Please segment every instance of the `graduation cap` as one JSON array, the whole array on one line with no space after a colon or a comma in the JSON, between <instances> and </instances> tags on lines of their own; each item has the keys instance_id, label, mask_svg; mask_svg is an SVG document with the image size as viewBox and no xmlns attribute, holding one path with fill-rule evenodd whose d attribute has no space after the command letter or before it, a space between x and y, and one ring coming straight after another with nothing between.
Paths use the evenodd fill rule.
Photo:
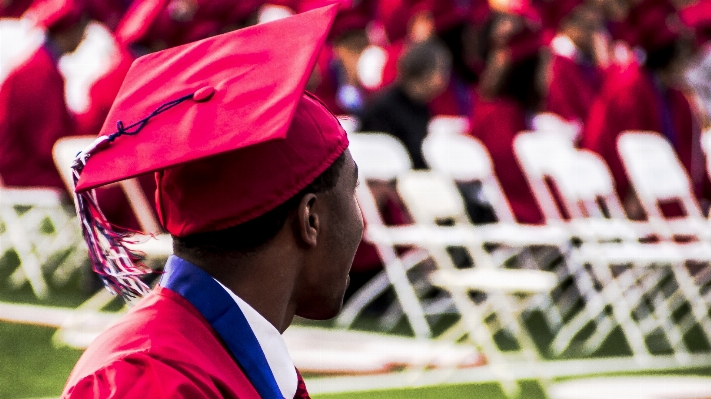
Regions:
<instances>
[{"instance_id":1,"label":"graduation cap","mask_svg":"<svg viewBox=\"0 0 711 399\"><path fill-rule=\"evenodd\" d=\"M83 0L34 0L23 16L33 21L39 26L47 30L64 30L80 22L83 15L85 5Z\"/></svg>"},{"instance_id":2,"label":"graduation cap","mask_svg":"<svg viewBox=\"0 0 711 399\"><path fill-rule=\"evenodd\" d=\"M128 236L113 230L97 206L92 188L151 172L157 172L157 207L161 223L173 235L182 236L234 226L255 218L283 203L309 184L338 158L348 145L346 135L334 115L304 89L337 12L336 4L280 20L247 28L141 57L132 64L96 142L77 156L73 166L77 207L95 271L99 273L109 289L126 297L139 296L148 288L137 278L147 270L137 262L137 257L124 246Z\"/></svg>"}]
</instances>

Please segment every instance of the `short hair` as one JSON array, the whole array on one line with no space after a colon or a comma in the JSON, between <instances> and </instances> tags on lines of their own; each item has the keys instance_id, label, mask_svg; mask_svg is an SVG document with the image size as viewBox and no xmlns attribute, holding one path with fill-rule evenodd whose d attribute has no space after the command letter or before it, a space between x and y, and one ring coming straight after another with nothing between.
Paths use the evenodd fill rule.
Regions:
<instances>
[{"instance_id":1,"label":"short hair","mask_svg":"<svg viewBox=\"0 0 711 399\"><path fill-rule=\"evenodd\" d=\"M451 55L445 46L439 42L434 40L429 40L412 45L402 56L398 62L398 73L400 81L405 83L414 81L425 78L430 74L440 69L449 71L451 65L452 59Z\"/></svg>"},{"instance_id":2,"label":"short hair","mask_svg":"<svg viewBox=\"0 0 711 399\"><path fill-rule=\"evenodd\" d=\"M309 184L288 200L262 215L241 224L220 230L196 233L183 237L173 236L173 246L176 253L190 252L198 256L211 255L231 255L245 254L256 251L271 241L283 227L291 212L295 210L300 201L306 194L326 192L334 188L337 183L345 162L345 150L329 167Z\"/></svg>"}]
</instances>

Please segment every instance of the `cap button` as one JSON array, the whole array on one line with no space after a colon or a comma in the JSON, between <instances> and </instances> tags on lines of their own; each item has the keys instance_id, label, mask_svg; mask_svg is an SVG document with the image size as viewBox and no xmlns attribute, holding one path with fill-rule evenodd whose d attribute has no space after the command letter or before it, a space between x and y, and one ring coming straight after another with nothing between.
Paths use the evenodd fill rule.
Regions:
<instances>
[{"instance_id":1,"label":"cap button","mask_svg":"<svg viewBox=\"0 0 711 399\"><path fill-rule=\"evenodd\" d=\"M209 100L213 95L215 91L214 87L210 86L206 86L201 88L194 92L193 96L193 100L197 102L204 102Z\"/></svg>"}]
</instances>

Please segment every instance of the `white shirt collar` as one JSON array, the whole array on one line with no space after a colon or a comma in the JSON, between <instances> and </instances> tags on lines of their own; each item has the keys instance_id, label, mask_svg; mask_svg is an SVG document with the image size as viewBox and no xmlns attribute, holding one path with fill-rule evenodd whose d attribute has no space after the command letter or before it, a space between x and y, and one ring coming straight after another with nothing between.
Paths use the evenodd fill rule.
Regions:
<instances>
[{"instance_id":1,"label":"white shirt collar","mask_svg":"<svg viewBox=\"0 0 711 399\"><path fill-rule=\"evenodd\" d=\"M282 336L277 329L252 307L217 280L214 280L218 282L235 301L240 308L248 322L262 349L279 388L284 398L293 398L297 391L298 379L294 365Z\"/></svg>"}]
</instances>

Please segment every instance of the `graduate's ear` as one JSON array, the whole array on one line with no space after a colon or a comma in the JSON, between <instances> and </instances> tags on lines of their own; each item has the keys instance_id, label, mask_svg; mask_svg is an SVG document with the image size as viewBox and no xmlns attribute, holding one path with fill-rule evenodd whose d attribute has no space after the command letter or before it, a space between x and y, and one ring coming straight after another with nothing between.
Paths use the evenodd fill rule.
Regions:
<instances>
[{"instance_id":1,"label":"graduate's ear","mask_svg":"<svg viewBox=\"0 0 711 399\"><path fill-rule=\"evenodd\" d=\"M318 198L317 194L309 193L304 196L299 203L297 210L297 233L303 243L308 247L315 247L318 241L318 237L320 230L320 221L319 216L316 211L316 205Z\"/></svg>"}]
</instances>

